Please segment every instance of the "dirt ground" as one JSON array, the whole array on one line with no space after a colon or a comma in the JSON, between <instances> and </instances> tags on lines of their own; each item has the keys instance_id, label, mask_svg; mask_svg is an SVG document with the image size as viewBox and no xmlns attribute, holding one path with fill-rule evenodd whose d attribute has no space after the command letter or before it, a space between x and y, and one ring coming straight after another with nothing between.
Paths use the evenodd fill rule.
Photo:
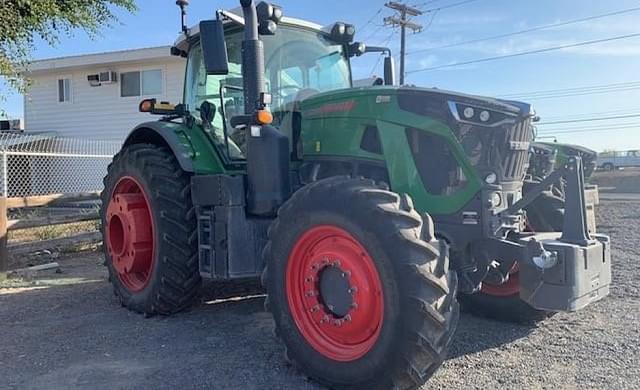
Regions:
<instances>
[{"instance_id":1,"label":"dirt ground","mask_svg":"<svg viewBox=\"0 0 640 390\"><path fill-rule=\"evenodd\" d=\"M627 193L640 193L640 168L629 168L622 170L617 170L612 172L600 171L595 172L589 180L590 183L598 185L602 192Z\"/></svg>"},{"instance_id":2,"label":"dirt ground","mask_svg":"<svg viewBox=\"0 0 640 390\"><path fill-rule=\"evenodd\" d=\"M94 389L321 389L283 361L281 344L272 336L270 315L263 311L263 296L254 296L228 301L214 301L210 288L204 291L203 303L188 312L169 318L161 317L145 318L121 308L108 283L100 254L92 253L60 256L61 273L50 271L38 273L32 282L9 282L0 292L0 388L55 389L89 388ZM640 389L640 267L637 262L640 257L640 202L604 201L599 210L600 229L613 237L614 279L611 296L578 313L557 315L536 327L504 324L463 314L449 358L425 388L444 389Z\"/></svg>"}]
</instances>

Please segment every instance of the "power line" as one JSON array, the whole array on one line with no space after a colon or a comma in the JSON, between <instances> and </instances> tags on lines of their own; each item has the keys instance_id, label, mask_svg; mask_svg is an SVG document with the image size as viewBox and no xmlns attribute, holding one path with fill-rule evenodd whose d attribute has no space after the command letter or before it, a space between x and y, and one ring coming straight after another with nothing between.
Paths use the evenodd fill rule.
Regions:
<instances>
[{"instance_id":1,"label":"power line","mask_svg":"<svg viewBox=\"0 0 640 390\"><path fill-rule=\"evenodd\" d=\"M528 55L548 52L570 48L590 45L632 38L640 36L640 33L631 34L602 39L587 41L571 44L552 47L516 53L507 55L491 57L467 61L457 62L431 67L412 70L407 72L407 74L411 74L442 69L447 68L473 64L512 58Z\"/></svg>"},{"instance_id":2,"label":"power line","mask_svg":"<svg viewBox=\"0 0 640 390\"><path fill-rule=\"evenodd\" d=\"M538 123L537 126L555 125L559 124L580 123L588 122L603 121L618 119L622 119L635 118L640 117L640 114L635 114L631 115L623 115L617 116L601 117L584 119L572 120L567 120L557 121Z\"/></svg>"},{"instance_id":3,"label":"power line","mask_svg":"<svg viewBox=\"0 0 640 390\"><path fill-rule=\"evenodd\" d=\"M380 7L376 13L361 27L360 26L358 30L362 31L363 30L373 23L376 18L377 17L382 13L383 9L383 7Z\"/></svg>"},{"instance_id":4,"label":"power line","mask_svg":"<svg viewBox=\"0 0 640 390\"><path fill-rule=\"evenodd\" d=\"M378 28L375 30L364 39L361 41L365 42L369 41L372 38L379 32L384 28L387 26L382 25L378 25Z\"/></svg>"},{"instance_id":5,"label":"power line","mask_svg":"<svg viewBox=\"0 0 640 390\"><path fill-rule=\"evenodd\" d=\"M530 101L552 99L574 97L583 96L604 94L618 92L624 92L640 90L640 86L634 86L636 87L619 88L591 91L587 92L575 93L560 94L554 95L544 96L524 97L518 99L520 100L532 100Z\"/></svg>"},{"instance_id":6,"label":"power line","mask_svg":"<svg viewBox=\"0 0 640 390\"><path fill-rule=\"evenodd\" d=\"M572 130L562 131L564 130L556 131L547 131L543 133L539 133L540 135L547 136L551 135L572 134L591 133L595 132L596 133L603 132L616 131L630 129L640 129L640 124L635 124L637 125L633 125L614 127L606 127L595 129L582 129Z\"/></svg>"},{"instance_id":7,"label":"power line","mask_svg":"<svg viewBox=\"0 0 640 390\"><path fill-rule=\"evenodd\" d=\"M640 11L640 7L627 9L598 15L551 24L543 25L527 29L514 32L501 34L488 37L470 40L439 46L412 51L407 53L407 55L448 48L460 46L508 37L542 30L547 29L560 27L583 22L600 19L607 17L620 15L628 13Z\"/></svg>"},{"instance_id":8,"label":"power line","mask_svg":"<svg viewBox=\"0 0 640 390\"><path fill-rule=\"evenodd\" d=\"M423 12L425 13L436 12L447 9L456 7L467 4L472 2L479 1L477 0L465 0L459 2L442 6L430 9L424 10ZM417 8L423 7L429 4L429 2L424 2L426 3L422 3L415 6Z\"/></svg>"},{"instance_id":9,"label":"power line","mask_svg":"<svg viewBox=\"0 0 640 390\"><path fill-rule=\"evenodd\" d=\"M625 82L604 84L589 86L567 88L535 91L524 92L501 95L504 98L535 97L533 96L546 96L550 95L570 93L591 92L605 89L624 88L640 86L640 81L631 81L629 82Z\"/></svg>"},{"instance_id":10,"label":"power line","mask_svg":"<svg viewBox=\"0 0 640 390\"><path fill-rule=\"evenodd\" d=\"M632 111L629 109L619 109L621 110L616 110L597 112L584 113L554 116L544 116L544 119L549 120L557 120L576 119L580 119L585 117L589 117L605 115L630 115L635 113L637 111Z\"/></svg>"},{"instance_id":11,"label":"power line","mask_svg":"<svg viewBox=\"0 0 640 390\"><path fill-rule=\"evenodd\" d=\"M427 5L441 1L444 1L442 0L430 0L422 3L418 3L411 6L414 7L419 8L422 7L427 6Z\"/></svg>"},{"instance_id":12,"label":"power line","mask_svg":"<svg viewBox=\"0 0 640 390\"><path fill-rule=\"evenodd\" d=\"M640 122L626 122L624 123L602 124L587 126L578 126L562 127L547 129L539 129L539 133L544 134L552 133L560 131L583 130L597 130L615 128L623 128L640 127Z\"/></svg>"}]
</instances>

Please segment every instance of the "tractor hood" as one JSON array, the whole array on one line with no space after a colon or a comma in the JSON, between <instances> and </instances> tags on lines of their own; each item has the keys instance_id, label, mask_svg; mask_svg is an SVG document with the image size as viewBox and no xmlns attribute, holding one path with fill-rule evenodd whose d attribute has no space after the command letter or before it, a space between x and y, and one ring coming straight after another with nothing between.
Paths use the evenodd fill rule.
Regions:
<instances>
[{"instance_id":1,"label":"tractor hood","mask_svg":"<svg viewBox=\"0 0 640 390\"><path fill-rule=\"evenodd\" d=\"M451 116L460 122L475 124L488 127L494 127L503 124L505 120L512 119L533 117L535 114L531 106L527 103L466 94L434 88L373 86L339 90L316 94L300 103L303 113L311 109L313 114L330 114L336 112L357 110L357 104L370 104L383 105L390 102L392 95L396 97L401 109L423 115L437 114L439 118ZM483 111L489 111L489 118L485 120L486 116L480 117ZM332 102L343 102L343 106L332 106ZM320 112L314 110L316 108L321 108ZM327 104L331 106L322 108Z\"/></svg>"},{"instance_id":2,"label":"tractor hood","mask_svg":"<svg viewBox=\"0 0 640 390\"><path fill-rule=\"evenodd\" d=\"M533 140L533 128L531 124L535 113L529 104L459 93L433 88L373 86L340 90L318 94L303 100L300 104L303 121L332 118L358 118L364 123L375 121L390 123L408 130L419 129L420 134L430 132L429 127L449 128L451 137L457 141L459 150L466 154L469 163L481 177L496 174L499 183L521 183L524 178L528 164L530 144Z\"/></svg>"}]
</instances>

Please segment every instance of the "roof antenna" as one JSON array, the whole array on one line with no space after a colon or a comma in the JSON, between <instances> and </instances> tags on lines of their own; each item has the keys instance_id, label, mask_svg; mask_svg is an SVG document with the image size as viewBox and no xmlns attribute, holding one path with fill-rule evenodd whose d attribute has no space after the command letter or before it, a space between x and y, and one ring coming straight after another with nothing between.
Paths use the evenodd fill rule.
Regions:
<instances>
[{"instance_id":1,"label":"roof antenna","mask_svg":"<svg viewBox=\"0 0 640 390\"><path fill-rule=\"evenodd\" d=\"M188 32L188 28L186 24L186 17L187 13L186 12L186 8L189 4L189 0L177 0L176 3L180 8L181 10L181 23L182 31L186 36Z\"/></svg>"}]
</instances>

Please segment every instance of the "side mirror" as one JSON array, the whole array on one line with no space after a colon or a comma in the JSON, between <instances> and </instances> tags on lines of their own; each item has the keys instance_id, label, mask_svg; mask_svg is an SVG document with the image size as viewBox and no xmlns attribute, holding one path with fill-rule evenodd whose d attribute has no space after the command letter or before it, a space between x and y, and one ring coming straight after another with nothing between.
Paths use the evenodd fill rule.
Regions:
<instances>
[{"instance_id":1,"label":"side mirror","mask_svg":"<svg viewBox=\"0 0 640 390\"><path fill-rule=\"evenodd\" d=\"M395 62L392 56L387 56L384 60L384 79L385 85L389 85L391 86L396 85L395 66Z\"/></svg>"},{"instance_id":2,"label":"side mirror","mask_svg":"<svg viewBox=\"0 0 640 390\"><path fill-rule=\"evenodd\" d=\"M203 60L207 75L225 75L229 74L227 49L224 34L224 28L222 20L208 20L200 22L199 26L200 34L200 39L203 56Z\"/></svg>"}]
</instances>

